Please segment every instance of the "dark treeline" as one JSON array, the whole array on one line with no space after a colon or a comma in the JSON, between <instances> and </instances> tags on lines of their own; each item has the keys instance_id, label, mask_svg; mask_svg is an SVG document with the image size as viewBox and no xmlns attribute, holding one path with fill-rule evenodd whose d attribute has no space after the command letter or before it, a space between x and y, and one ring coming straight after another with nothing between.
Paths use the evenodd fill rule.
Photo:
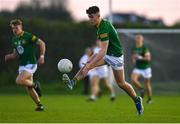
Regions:
<instances>
[{"instance_id":1,"label":"dark treeline","mask_svg":"<svg viewBox=\"0 0 180 124\"><path fill-rule=\"evenodd\" d=\"M72 21L73 19L70 13L67 9L66 5L66 1L64 0L55 0L49 1L49 5L47 6L43 6L42 2L44 1L38 0L31 0L31 2L27 4L28 3L20 2L20 3L16 9L12 12L8 11L5 10L0 12L1 17L10 18L41 18L46 20L50 20L67 21Z\"/></svg>"},{"instance_id":2,"label":"dark treeline","mask_svg":"<svg viewBox=\"0 0 180 124\"><path fill-rule=\"evenodd\" d=\"M4 60L4 55L7 53L12 52L12 47L10 43L12 36L13 35L9 26L10 19L19 18L23 20L24 30L33 33L43 40L45 41L47 48L45 60L45 64L39 67L36 76L35 74L36 79L41 80L45 82L49 82L58 81L61 79L60 73L58 72L57 65L58 61L63 58L68 58L73 62L74 66L73 70L71 74L73 75L78 69L78 65L79 59L83 53L85 48L92 45L96 39L96 32L94 27L90 26L88 22L74 22L72 16L65 6L66 3L62 2L58 2L60 0L52 0L57 2L51 4L47 7L42 7L40 3L33 3L39 0L33 0L31 4L29 5L22 3L18 6L16 10L12 12L4 11L0 11L0 86L7 84L15 84L15 78L18 72L18 61L16 61L5 63ZM123 25L116 25L116 27L127 28L169 28L165 27L150 26L139 24L132 24L128 23ZM130 58L130 52L128 46L132 46L132 42L126 42L127 38L122 40L125 44L125 52ZM156 76L155 81L162 81L161 76ZM155 66L154 72L158 72L159 68ZM180 26L178 23L172 28L177 28ZM177 74L174 79L179 80ZM132 66L129 60L128 67ZM159 60L154 58L152 59Z\"/></svg>"}]
</instances>

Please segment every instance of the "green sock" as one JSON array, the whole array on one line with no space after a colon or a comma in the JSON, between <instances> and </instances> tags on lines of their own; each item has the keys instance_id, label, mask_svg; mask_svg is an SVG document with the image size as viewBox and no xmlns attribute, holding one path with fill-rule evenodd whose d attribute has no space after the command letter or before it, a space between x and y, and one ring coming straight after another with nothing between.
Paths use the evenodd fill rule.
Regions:
<instances>
[{"instance_id":1,"label":"green sock","mask_svg":"<svg viewBox=\"0 0 180 124\"><path fill-rule=\"evenodd\" d=\"M76 84L77 80L75 77L74 79L72 79L73 86Z\"/></svg>"},{"instance_id":2,"label":"green sock","mask_svg":"<svg viewBox=\"0 0 180 124\"><path fill-rule=\"evenodd\" d=\"M37 106L42 106L41 102L39 102L38 101Z\"/></svg>"},{"instance_id":3,"label":"green sock","mask_svg":"<svg viewBox=\"0 0 180 124\"><path fill-rule=\"evenodd\" d=\"M138 100L138 96L137 96L133 99L136 104Z\"/></svg>"}]
</instances>

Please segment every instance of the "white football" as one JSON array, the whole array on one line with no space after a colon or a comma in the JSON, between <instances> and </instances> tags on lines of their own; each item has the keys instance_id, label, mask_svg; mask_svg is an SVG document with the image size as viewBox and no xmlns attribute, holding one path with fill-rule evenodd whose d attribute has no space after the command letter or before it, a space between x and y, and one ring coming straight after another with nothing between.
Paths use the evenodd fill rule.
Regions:
<instances>
[{"instance_id":1,"label":"white football","mask_svg":"<svg viewBox=\"0 0 180 124\"><path fill-rule=\"evenodd\" d=\"M61 59L58 63L58 70L62 73L68 73L72 70L73 66L72 62L68 59Z\"/></svg>"}]
</instances>

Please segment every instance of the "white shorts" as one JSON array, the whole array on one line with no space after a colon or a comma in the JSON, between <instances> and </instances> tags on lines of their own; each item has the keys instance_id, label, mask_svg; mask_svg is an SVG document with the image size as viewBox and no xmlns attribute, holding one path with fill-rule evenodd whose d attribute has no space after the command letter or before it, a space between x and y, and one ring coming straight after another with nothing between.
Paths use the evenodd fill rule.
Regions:
<instances>
[{"instance_id":1,"label":"white shorts","mask_svg":"<svg viewBox=\"0 0 180 124\"><path fill-rule=\"evenodd\" d=\"M146 69L139 69L135 68L132 73L138 74L142 76L142 77L147 79L152 77L152 71L150 67Z\"/></svg>"},{"instance_id":2,"label":"white shorts","mask_svg":"<svg viewBox=\"0 0 180 124\"><path fill-rule=\"evenodd\" d=\"M100 79L105 78L109 77L108 76L108 66L106 65L102 65L104 66L96 67L95 68L90 70L88 73L88 75L90 76L90 80L91 79L95 76L99 77Z\"/></svg>"},{"instance_id":3,"label":"white shorts","mask_svg":"<svg viewBox=\"0 0 180 124\"><path fill-rule=\"evenodd\" d=\"M121 57L117 57L113 56L105 55L104 59L108 65L109 65L113 68L111 69L118 70L123 70L124 68L124 56L122 55Z\"/></svg>"},{"instance_id":4,"label":"white shorts","mask_svg":"<svg viewBox=\"0 0 180 124\"><path fill-rule=\"evenodd\" d=\"M28 64L24 66L19 66L19 75L22 71L26 71L32 74L36 72L37 68L37 64Z\"/></svg>"}]
</instances>

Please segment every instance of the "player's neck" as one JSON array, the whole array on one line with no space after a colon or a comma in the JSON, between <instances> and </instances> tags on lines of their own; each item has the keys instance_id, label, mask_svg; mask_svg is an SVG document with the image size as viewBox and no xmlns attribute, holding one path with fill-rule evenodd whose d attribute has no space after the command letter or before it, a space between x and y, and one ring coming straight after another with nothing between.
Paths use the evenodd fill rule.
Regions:
<instances>
[{"instance_id":1,"label":"player's neck","mask_svg":"<svg viewBox=\"0 0 180 124\"><path fill-rule=\"evenodd\" d=\"M20 37L21 35L22 37L24 33L23 29L18 35Z\"/></svg>"},{"instance_id":2,"label":"player's neck","mask_svg":"<svg viewBox=\"0 0 180 124\"><path fill-rule=\"evenodd\" d=\"M136 44L137 47L140 48L144 45L142 44Z\"/></svg>"},{"instance_id":3,"label":"player's neck","mask_svg":"<svg viewBox=\"0 0 180 124\"><path fill-rule=\"evenodd\" d=\"M98 28L99 27L102 20L102 18L99 18L98 22L96 26Z\"/></svg>"}]
</instances>

